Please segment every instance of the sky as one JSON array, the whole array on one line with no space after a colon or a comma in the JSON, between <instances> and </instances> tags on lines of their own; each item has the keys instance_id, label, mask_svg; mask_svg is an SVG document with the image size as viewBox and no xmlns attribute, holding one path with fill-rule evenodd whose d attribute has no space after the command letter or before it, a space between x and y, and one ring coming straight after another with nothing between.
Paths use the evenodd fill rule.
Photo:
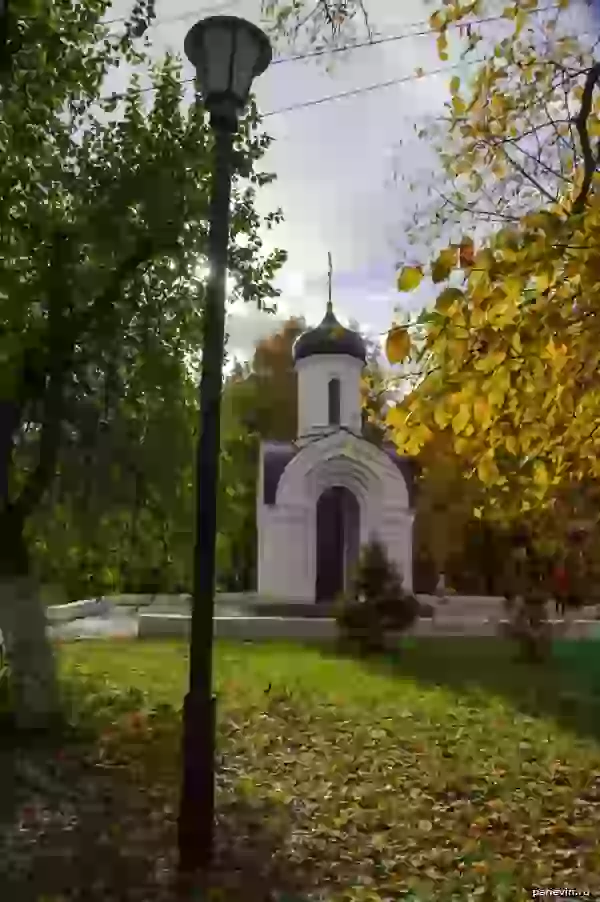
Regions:
<instances>
[{"instance_id":1,"label":"sky","mask_svg":"<svg viewBox=\"0 0 600 902\"><path fill-rule=\"evenodd\" d=\"M384 337L399 307L416 310L434 299L434 288L425 281L413 295L399 295L395 287L396 266L408 252L404 234L416 201L406 185L412 180L425 185L436 167L435 155L414 136L414 124L442 114L449 97L449 77L468 73L468 67L286 112L284 108L412 75L418 66L426 71L458 63L458 48L451 45L449 63L439 63L433 34L352 49L336 55L333 71L328 71L324 60L283 61L271 65L254 86L259 111L265 116L264 128L275 138L261 165L278 176L273 184L260 190L259 210L264 213L281 206L286 221L265 234L266 245L286 248L289 258L276 283L281 290L277 315L262 313L242 303L234 306L228 318L228 355L248 359L257 340L274 332L289 315L303 316L311 324L321 320L327 298L327 254L331 251L333 263L333 303L341 321L355 320L370 338ZM181 55L186 32L197 19L213 14L239 15L260 25L260 0L156 0L157 19L150 32L152 55L159 59L167 50ZM420 0L369 0L370 21L377 35L392 36L425 29L432 5ZM126 86L126 70L111 74L105 91L123 91ZM125 16L130 8L130 0L115 0L109 17ZM275 47L275 58L290 56L289 46ZM183 77L192 78L193 68L185 59ZM393 170L399 166L403 180L393 181ZM193 99L191 85L186 97Z\"/></svg>"}]
</instances>

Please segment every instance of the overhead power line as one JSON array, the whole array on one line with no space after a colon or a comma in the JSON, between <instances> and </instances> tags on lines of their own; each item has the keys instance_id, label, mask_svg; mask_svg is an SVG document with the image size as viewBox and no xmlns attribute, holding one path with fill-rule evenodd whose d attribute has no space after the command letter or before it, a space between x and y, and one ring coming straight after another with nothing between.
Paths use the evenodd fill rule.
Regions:
<instances>
[{"instance_id":1,"label":"overhead power line","mask_svg":"<svg viewBox=\"0 0 600 902\"><path fill-rule=\"evenodd\" d=\"M368 93L415 80L483 62L479 59L472 61L466 61L424 72L405 76L299 103L261 114L264 118ZM435 29L427 28L420 31L413 31L356 42L337 47L326 47L291 56L275 58L270 65L275 65L311 59L332 53L341 53L350 51L437 33ZM195 17L202 12L216 12L231 5L231 0L210 7L185 13L178 16L156 21L154 25L163 24ZM474 25L503 20L503 14L471 20L468 24ZM525 15L532 15L559 8L559 3L524 11ZM409 28L429 24L429 20L422 20L406 24ZM127 94L114 94L104 99L123 99ZM137 93L146 93L154 90L154 85L146 88L140 88ZM467 23L451 23L450 27L464 27ZM117 19L109 20L107 24L119 21L126 21L125 16ZM182 84L192 83L195 78L182 79Z\"/></svg>"},{"instance_id":2,"label":"overhead power line","mask_svg":"<svg viewBox=\"0 0 600 902\"><path fill-rule=\"evenodd\" d=\"M435 69L412 74L333 94L307 101L297 103L286 107L260 114L261 118L265 118L327 103L390 87L407 82L420 80L427 77L482 63L484 59L469 60ZM114 94L102 98L102 100L121 100L127 98L128 92L118 94ZM131 93L138 95L156 90L155 85L137 89ZM192 77L181 80L180 84L192 84L196 79Z\"/></svg>"},{"instance_id":3,"label":"overhead power line","mask_svg":"<svg viewBox=\"0 0 600 902\"><path fill-rule=\"evenodd\" d=\"M354 42L342 46L326 47L291 56L273 59L272 65L280 63L299 61L331 54L347 52L357 49L372 47L404 40L411 38L438 34L437 30L430 27L419 31L404 32L394 35ZM505 16L498 15L471 20L467 23L450 23L449 28L464 28L468 25L477 25L497 21L506 20ZM550 10L559 8L559 4L553 4L545 7L524 11L526 15L538 14ZM423 20L406 24L406 28L414 28L429 24L429 20Z\"/></svg>"},{"instance_id":4,"label":"overhead power line","mask_svg":"<svg viewBox=\"0 0 600 902\"><path fill-rule=\"evenodd\" d=\"M482 63L485 59L477 59L441 67L417 74L413 74L396 78L366 86L341 92L312 100L298 103L282 108L261 114L261 118L282 114L331 102L383 89L407 82L420 80L425 77L441 74L447 71L452 71L457 69Z\"/></svg>"},{"instance_id":5,"label":"overhead power line","mask_svg":"<svg viewBox=\"0 0 600 902\"><path fill-rule=\"evenodd\" d=\"M272 61L271 65L307 60L332 54L345 53L357 49L363 49L400 41L416 37L422 37L439 33L436 29L429 27L420 30L402 32L398 34L373 38L348 43L341 46L328 46L298 54L287 56L277 57ZM197 19L201 13L206 12L214 14L227 9L233 3L237 4L240 0L225 0L225 2L176 16L154 21L148 26L152 28L186 20ZM499 15L477 18L464 23L450 23L447 28L460 29L471 26L506 20L507 16ZM524 15L534 15L560 8L560 4L556 3L534 9L522 11ZM429 19L406 23L407 28L418 28L429 24ZM104 24L110 24L127 21L126 17L121 17L109 20L105 20Z\"/></svg>"}]
</instances>

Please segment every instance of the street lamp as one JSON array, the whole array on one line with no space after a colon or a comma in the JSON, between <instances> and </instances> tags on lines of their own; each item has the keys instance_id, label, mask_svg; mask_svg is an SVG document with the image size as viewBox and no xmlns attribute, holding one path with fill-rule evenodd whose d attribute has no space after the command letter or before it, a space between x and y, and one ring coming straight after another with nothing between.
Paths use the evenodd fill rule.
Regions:
<instances>
[{"instance_id":1,"label":"street lamp","mask_svg":"<svg viewBox=\"0 0 600 902\"><path fill-rule=\"evenodd\" d=\"M188 32L184 45L185 53L196 69L196 89L209 113L214 136L208 252L209 270L205 301L200 392L200 428L196 464L196 532L190 652L189 689L184 700L183 719L183 767L178 832L180 874L185 880L200 871L206 873L211 862L214 815L214 794L216 698L212 690L212 658L220 439L220 414L225 331L225 307L233 149L234 136L238 127L238 117L246 105L253 79L262 73L271 62L272 50L267 37L259 28L243 19L226 16L214 16L199 21Z\"/></svg>"}]
</instances>

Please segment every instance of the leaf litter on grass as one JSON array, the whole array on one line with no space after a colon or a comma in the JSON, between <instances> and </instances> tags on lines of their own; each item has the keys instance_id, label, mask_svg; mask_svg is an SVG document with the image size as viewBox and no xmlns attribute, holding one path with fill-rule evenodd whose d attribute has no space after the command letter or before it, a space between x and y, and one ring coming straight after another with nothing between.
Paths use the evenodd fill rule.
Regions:
<instances>
[{"instance_id":1,"label":"leaf litter on grass","mask_svg":"<svg viewBox=\"0 0 600 902\"><path fill-rule=\"evenodd\" d=\"M506 701L492 696L476 698L406 680L370 675L357 663L317 662L313 655L288 655L289 684L273 678L273 692L264 694L267 652L249 647L239 650L219 702L218 801L215 883L225 902L268 902L294 893L306 902L386 902L412 896L420 900L529 899L530 887L549 888L561 885L600 891L599 823L600 751L595 743L570 736L550 721L520 714ZM63 877L71 881L68 899L168 899L167 881L174 868L175 817L179 774L179 714L167 705L153 711L151 699L121 692L110 706L110 691L98 688L103 704L88 702L85 716L101 724L101 737L91 745L85 773L60 771L63 788L87 787L88 795L74 808L38 785L38 809L51 814L45 825L30 811L33 826L12 831L22 859L21 886L27 874L47 890L54 886L30 831L41 830L50 846L66 850ZM104 885L99 880L99 858L86 847L93 835L104 837ZM128 663L143 672L136 645L130 646ZM78 873L69 858L75 849L86 865ZM155 861L163 876L152 874L147 861ZM243 657L244 681L235 672ZM20 898L14 893L0 893L0 898Z\"/></svg>"}]
</instances>

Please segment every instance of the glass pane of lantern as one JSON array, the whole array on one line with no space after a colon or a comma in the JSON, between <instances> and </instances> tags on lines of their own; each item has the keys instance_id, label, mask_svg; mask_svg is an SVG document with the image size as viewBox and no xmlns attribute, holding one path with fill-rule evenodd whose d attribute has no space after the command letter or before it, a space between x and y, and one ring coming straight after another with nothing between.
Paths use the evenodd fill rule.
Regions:
<instances>
[{"instance_id":1,"label":"glass pane of lantern","mask_svg":"<svg viewBox=\"0 0 600 902\"><path fill-rule=\"evenodd\" d=\"M260 46L253 32L245 28L240 28L236 35L237 44L233 77L231 86L233 94L242 104L246 102L252 82L255 67L260 51Z\"/></svg>"},{"instance_id":2,"label":"glass pane of lantern","mask_svg":"<svg viewBox=\"0 0 600 902\"><path fill-rule=\"evenodd\" d=\"M232 34L232 28L221 25L213 25L205 30L203 37L203 63L199 76L199 88L204 96L227 91L229 87L230 61L233 47Z\"/></svg>"}]
</instances>

